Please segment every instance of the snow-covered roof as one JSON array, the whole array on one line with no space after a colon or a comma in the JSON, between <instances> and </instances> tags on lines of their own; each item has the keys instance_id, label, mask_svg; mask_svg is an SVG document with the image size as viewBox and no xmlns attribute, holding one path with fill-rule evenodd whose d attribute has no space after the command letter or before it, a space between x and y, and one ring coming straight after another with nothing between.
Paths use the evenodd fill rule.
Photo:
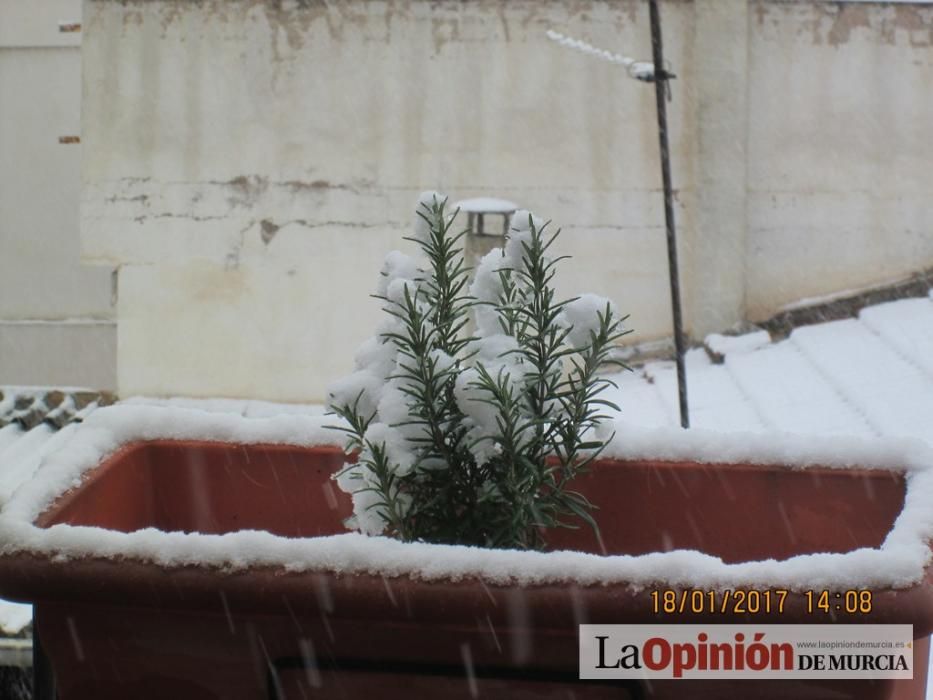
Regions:
<instances>
[{"instance_id":1,"label":"snow-covered roof","mask_svg":"<svg viewBox=\"0 0 933 700\"><path fill-rule=\"evenodd\" d=\"M895 436L914 437L933 444L933 300L923 296L862 308L859 317L799 327L787 339L772 343L763 332L729 338L714 336L707 343L725 358L723 364L713 364L702 350L689 352L687 373L691 426L717 431L784 432L813 435ZM679 425L676 371L672 362L652 362L634 372L624 372L613 378L620 387L608 397L621 407L623 419L643 426L668 427Z\"/></svg>"},{"instance_id":2,"label":"snow-covered roof","mask_svg":"<svg viewBox=\"0 0 933 700\"><path fill-rule=\"evenodd\" d=\"M77 424L100 406L112 403L115 397L108 393L79 388L58 388L27 386L1 386L0 391L0 484L0 503L35 472L42 457L46 452L53 450L76 429ZM0 600L0 631L7 634L17 634L30 623L32 616L31 606Z\"/></svg>"}]
</instances>

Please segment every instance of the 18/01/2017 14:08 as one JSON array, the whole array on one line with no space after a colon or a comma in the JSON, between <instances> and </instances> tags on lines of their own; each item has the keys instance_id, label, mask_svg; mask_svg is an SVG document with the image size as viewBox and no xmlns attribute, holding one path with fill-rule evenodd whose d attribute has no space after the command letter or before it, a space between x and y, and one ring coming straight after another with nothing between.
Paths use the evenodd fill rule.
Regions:
<instances>
[{"instance_id":1,"label":"18/01/2017 14:08","mask_svg":"<svg viewBox=\"0 0 933 700\"><path fill-rule=\"evenodd\" d=\"M652 612L656 614L707 614L711 613L744 615L767 614L782 614L790 591L786 589L739 589L709 590L687 589L681 590L666 589L650 591ZM827 614L835 612L856 615L865 615L872 612L872 594L871 590L818 591L808 590L803 592L806 614Z\"/></svg>"}]
</instances>

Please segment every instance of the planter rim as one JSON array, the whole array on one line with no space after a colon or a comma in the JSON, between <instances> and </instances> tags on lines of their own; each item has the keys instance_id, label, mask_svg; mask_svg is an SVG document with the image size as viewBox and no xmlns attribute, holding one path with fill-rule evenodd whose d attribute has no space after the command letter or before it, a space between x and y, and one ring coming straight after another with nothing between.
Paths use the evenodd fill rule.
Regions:
<instances>
[{"instance_id":1,"label":"planter rim","mask_svg":"<svg viewBox=\"0 0 933 700\"><path fill-rule=\"evenodd\" d=\"M44 529L33 522L58 497L81 483L84 474L129 442L161 440L189 440L244 444L275 444L335 448L342 434L328 427L337 423L336 417L287 415L261 419L186 408L118 404L95 412L54 451L44 456L36 475L17 489L0 512L0 556L7 558L30 554L59 561L92 557L150 563L168 568L196 565L233 573L256 567L277 568L284 573L307 572L413 578L428 581L476 579L494 585L627 585L637 589L656 584L700 588L729 588L758 585L799 590L850 587L883 589L908 587L922 582L931 557L928 541L933 537L933 451L918 440L721 433L693 430L636 428L618 421L610 427L616 434L603 456L606 460L688 461L713 464L748 463L771 469L823 467L889 470L905 473L906 489L904 506L882 546L846 552L798 555L781 561L769 560L729 564L699 551L679 550L638 555L597 555L571 551L532 552L406 542L352 533L312 538L288 538L252 529L219 535L161 531L151 528L127 533L92 527L60 524Z\"/></svg>"}]
</instances>

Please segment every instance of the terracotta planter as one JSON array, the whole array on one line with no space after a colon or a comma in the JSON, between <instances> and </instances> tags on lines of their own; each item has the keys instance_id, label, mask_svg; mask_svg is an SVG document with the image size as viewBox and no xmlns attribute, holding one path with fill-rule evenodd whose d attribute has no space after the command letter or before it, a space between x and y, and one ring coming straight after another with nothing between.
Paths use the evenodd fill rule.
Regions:
<instances>
[{"instance_id":1,"label":"terracotta planter","mask_svg":"<svg viewBox=\"0 0 933 700\"><path fill-rule=\"evenodd\" d=\"M350 501L331 486L330 475L344 463L337 448L156 439L127 443L89 473L80 486L59 497L35 520L43 536L69 538L71 531L94 535L86 526L106 529L105 553L56 558L51 545L7 547L0 561L0 595L36 604L36 630L52 663L60 698L77 698L454 697L569 697L589 697L924 698L928 637L933 626L930 568L921 582L903 589L874 590L872 615L838 622L911 623L915 626L915 679L911 682L669 682L644 686L577 681L577 627L579 623L713 622L812 623L833 621L827 615L807 613L805 596L791 592L780 615L666 615L653 612L650 586L638 592L626 585L587 585L568 570L565 583L507 583L469 575L458 581L442 574L429 581L374 567L371 573L353 557L356 538L333 550L337 565L322 557L315 566L278 566L264 542L299 547L322 536L343 533ZM693 549L719 557L726 563L880 547L905 504L905 476L896 472L630 459L600 462L578 486L599 508L602 543L588 530L564 531L552 538L553 546L607 555ZM216 563L157 563L159 535L143 529L221 535L250 529L273 533L221 552L225 537L201 538ZM156 547L150 555L114 555L114 547L133 538ZM188 539L166 536L167 548L187 546Z\"/></svg>"}]
</instances>

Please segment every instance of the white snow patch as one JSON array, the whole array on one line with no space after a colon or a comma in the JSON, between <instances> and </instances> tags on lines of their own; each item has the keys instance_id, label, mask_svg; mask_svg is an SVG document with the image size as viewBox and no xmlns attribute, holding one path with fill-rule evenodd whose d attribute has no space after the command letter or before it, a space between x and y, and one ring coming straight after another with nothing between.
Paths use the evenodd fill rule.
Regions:
<instances>
[{"instance_id":1,"label":"white snow patch","mask_svg":"<svg viewBox=\"0 0 933 700\"><path fill-rule=\"evenodd\" d=\"M380 402L386 377L367 370L359 370L331 384L328 388L328 407L341 408L345 406L356 407L359 414L367 417L373 414Z\"/></svg>"},{"instance_id":2,"label":"white snow patch","mask_svg":"<svg viewBox=\"0 0 933 700\"><path fill-rule=\"evenodd\" d=\"M470 293L479 303L473 307L474 315L478 331L483 337L501 332L498 312L495 306L500 300L503 290L503 286L500 271L509 267L510 263L504 256L503 248L495 248L481 258L477 267L470 288Z\"/></svg>"},{"instance_id":3,"label":"white snow patch","mask_svg":"<svg viewBox=\"0 0 933 700\"><path fill-rule=\"evenodd\" d=\"M454 209L459 209L463 212L472 213L493 213L510 214L518 209L518 205L513 202L502 199L487 197L480 197L462 200L454 205Z\"/></svg>"},{"instance_id":4,"label":"white snow patch","mask_svg":"<svg viewBox=\"0 0 933 700\"><path fill-rule=\"evenodd\" d=\"M919 367L928 376L933 376L933 305L927 297L906 299L880 304L862 309L859 314L859 321L878 335L905 359Z\"/></svg>"},{"instance_id":5,"label":"white snow patch","mask_svg":"<svg viewBox=\"0 0 933 700\"><path fill-rule=\"evenodd\" d=\"M530 231L532 226L539 232L546 222L542 219L526 209L521 209L514 212L510 221L510 230L514 232L519 232Z\"/></svg>"},{"instance_id":6,"label":"white snow patch","mask_svg":"<svg viewBox=\"0 0 933 700\"><path fill-rule=\"evenodd\" d=\"M471 452L479 464L487 462L497 454L499 449L492 438L500 433L498 421L499 415L498 409L489 402L489 393L480 387L480 373L476 368L470 367L461 372L457 378L454 391L455 399L470 428L467 437ZM524 363L522 356L518 353L519 347L518 341L511 335L497 334L482 339L477 345L476 363L484 368L493 379L505 381L517 391L529 368Z\"/></svg>"},{"instance_id":7,"label":"white snow patch","mask_svg":"<svg viewBox=\"0 0 933 700\"><path fill-rule=\"evenodd\" d=\"M369 425L364 435L365 440L377 446L382 446L390 463L394 468L396 475L403 476L410 472L414 466L415 456L410 447L404 433L397 428L380 422L374 422Z\"/></svg>"},{"instance_id":8,"label":"white snow patch","mask_svg":"<svg viewBox=\"0 0 933 700\"><path fill-rule=\"evenodd\" d=\"M184 408L214 412L244 415L251 401L244 399L212 398L208 399L181 397L164 397L134 396L120 401L124 405L136 405L159 406L169 408Z\"/></svg>"},{"instance_id":9,"label":"white snow patch","mask_svg":"<svg viewBox=\"0 0 933 700\"><path fill-rule=\"evenodd\" d=\"M562 325L570 329L565 342L576 350L590 346L591 334L598 333L600 326L600 315L605 315L608 311L615 320L621 318L614 303L604 297L593 294L587 293L579 296L564 307L558 321Z\"/></svg>"},{"instance_id":10,"label":"white snow patch","mask_svg":"<svg viewBox=\"0 0 933 700\"><path fill-rule=\"evenodd\" d=\"M705 343L710 350L720 355L741 354L752 352L770 345L771 339L768 331L762 330L737 336L727 336L715 333L708 335L705 339Z\"/></svg>"},{"instance_id":11,"label":"white snow patch","mask_svg":"<svg viewBox=\"0 0 933 700\"><path fill-rule=\"evenodd\" d=\"M423 273L419 268L416 260L410 256L396 250L388 253L385 258L377 286L377 295L384 297L388 295L388 287L396 280L417 280L423 278ZM422 224L428 225L423 220Z\"/></svg>"},{"instance_id":12,"label":"white snow patch","mask_svg":"<svg viewBox=\"0 0 933 700\"><path fill-rule=\"evenodd\" d=\"M286 404L256 400L250 400L243 415L249 418L268 418L285 415L322 416L325 412L325 407L320 404Z\"/></svg>"}]
</instances>

